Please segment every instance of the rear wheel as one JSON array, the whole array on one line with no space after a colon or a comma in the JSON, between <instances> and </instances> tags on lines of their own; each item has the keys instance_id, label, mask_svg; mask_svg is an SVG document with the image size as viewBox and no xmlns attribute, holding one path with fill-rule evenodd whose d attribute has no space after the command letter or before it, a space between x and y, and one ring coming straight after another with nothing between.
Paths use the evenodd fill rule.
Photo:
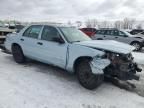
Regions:
<instances>
[{"instance_id":1,"label":"rear wheel","mask_svg":"<svg viewBox=\"0 0 144 108\"><path fill-rule=\"evenodd\" d=\"M142 48L140 43L138 42L132 42L131 45L135 47L135 51L140 51L141 49Z\"/></svg>"},{"instance_id":2,"label":"rear wheel","mask_svg":"<svg viewBox=\"0 0 144 108\"><path fill-rule=\"evenodd\" d=\"M20 46L18 45L13 45L12 48L12 53L14 60L18 63L24 63L25 62L25 58L22 50Z\"/></svg>"},{"instance_id":3,"label":"rear wheel","mask_svg":"<svg viewBox=\"0 0 144 108\"><path fill-rule=\"evenodd\" d=\"M76 71L78 79L81 85L87 89L91 89L90 90L94 89L100 85L103 81L104 79L104 75L102 74L97 74L97 75L92 73L91 67L89 63L91 61L87 59L84 60L80 61L76 68Z\"/></svg>"}]
</instances>

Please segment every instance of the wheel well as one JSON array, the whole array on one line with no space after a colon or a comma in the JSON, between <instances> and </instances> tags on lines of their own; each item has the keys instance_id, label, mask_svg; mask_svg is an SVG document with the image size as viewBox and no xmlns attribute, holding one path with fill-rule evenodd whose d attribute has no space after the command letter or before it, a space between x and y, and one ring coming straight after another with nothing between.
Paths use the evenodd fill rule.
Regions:
<instances>
[{"instance_id":1,"label":"wheel well","mask_svg":"<svg viewBox=\"0 0 144 108\"><path fill-rule=\"evenodd\" d=\"M137 43L141 43L138 41L133 41L129 44Z\"/></svg>"},{"instance_id":2,"label":"wheel well","mask_svg":"<svg viewBox=\"0 0 144 108\"><path fill-rule=\"evenodd\" d=\"M11 47L11 48L15 46L19 46L21 48L19 44L15 43L13 43Z\"/></svg>"},{"instance_id":3,"label":"wheel well","mask_svg":"<svg viewBox=\"0 0 144 108\"><path fill-rule=\"evenodd\" d=\"M74 73L76 73L76 69L78 64L82 61L86 59L92 60L91 59L93 58L88 56L82 56L84 57L80 57L75 60L74 65Z\"/></svg>"},{"instance_id":4,"label":"wheel well","mask_svg":"<svg viewBox=\"0 0 144 108\"><path fill-rule=\"evenodd\" d=\"M102 38L98 38L97 40L104 40Z\"/></svg>"}]
</instances>

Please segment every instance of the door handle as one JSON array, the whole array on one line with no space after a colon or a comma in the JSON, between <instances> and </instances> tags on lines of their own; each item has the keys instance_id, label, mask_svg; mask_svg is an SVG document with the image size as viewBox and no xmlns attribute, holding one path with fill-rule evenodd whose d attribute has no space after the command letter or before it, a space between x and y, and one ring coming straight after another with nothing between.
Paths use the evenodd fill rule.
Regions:
<instances>
[{"instance_id":1,"label":"door handle","mask_svg":"<svg viewBox=\"0 0 144 108\"><path fill-rule=\"evenodd\" d=\"M24 39L19 39L22 41L24 41Z\"/></svg>"},{"instance_id":2,"label":"door handle","mask_svg":"<svg viewBox=\"0 0 144 108\"><path fill-rule=\"evenodd\" d=\"M105 35L104 37L106 37Z\"/></svg>"},{"instance_id":3,"label":"door handle","mask_svg":"<svg viewBox=\"0 0 144 108\"><path fill-rule=\"evenodd\" d=\"M117 38L119 37L114 37Z\"/></svg>"},{"instance_id":4,"label":"door handle","mask_svg":"<svg viewBox=\"0 0 144 108\"><path fill-rule=\"evenodd\" d=\"M43 43L39 42L36 43L39 45L43 45Z\"/></svg>"}]
</instances>

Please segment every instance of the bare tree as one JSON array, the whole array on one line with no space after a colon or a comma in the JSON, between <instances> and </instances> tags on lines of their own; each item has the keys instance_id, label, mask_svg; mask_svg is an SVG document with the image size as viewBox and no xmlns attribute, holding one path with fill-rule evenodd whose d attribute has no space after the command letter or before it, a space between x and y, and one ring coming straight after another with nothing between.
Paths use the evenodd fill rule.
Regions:
<instances>
[{"instance_id":1,"label":"bare tree","mask_svg":"<svg viewBox=\"0 0 144 108\"><path fill-rule=\"evenodd\" d=\"M98 25L98 21L96 19L92 19L91 23L92 27L96 27Z\"/></svg>"},{"instance_id":2,"label":"bare tree","mask_svg":"<svg viewBox=\"0 0 144 108\"><path fill-rule=\"evenodd\" d=\"M97 26L98 25L98 21L95 19L88 19L88 21L87 19L85 23L86 27L92 28L91 27L93 28Z\"/></svg>"},{"instance_id":3,"label":"bare tree","mask_svg":"<svg viewBox=\"0 0 144 108\"><path fill-rule=\"evenodd\" d=\"M82 23L81 21L76 21L77 27L79 27L83 24Z\"/></svg>"},{"instance_id":4,"label":"bare tree","mask_svg":"<svg viewBox=\"0 0 144 108\"><path fill-rule=\"evenodd\" d=\"M135 22L135 19L124 18L123 23L123 29L132 29Z\"/></svg>"},{"instance_id":5,"label":"bare tree","mask_svg":"<svg viewBox=\"0 0 144 108\"><path fill-rule=\"evenodd\" d=\"M71 21L69 21L66 23L70 26L72 26L72 25Z\"/></svg>"},{"instance_id":6,"label":"bare tree","mask_svg":"<svg viewBox=\"0 0 144 108\"><path fill-rule=\"evenodd\" d=\"M142 24L139 24L135 27L138 29L142 29Z\"/></svg>"},{"instance_id":7,"label":"bare tree","mask_svg":"<svg viewBox=\"0 0 144 108\"><path fill-rule=\"evenodd\" d=\"M90 28L91 26L90 19L86 20L85 23L86 27Z\"/></svg>"},{"instance_id":8,"label":"bare tree","mask_svg":"<svg viewBox=\"0 0 144 108\"><path fill-rule=\"evenodd\" d=\"M102 21L100 24L100 28L110 28L114 25L109 21Z\"/></svg>"},{"instance_id":9,"label":"bare tree","mask_svg":"<svg viewBox=\"0 0 144 108\"><path fill-rule=\"evenodd\" d=\"M121 29L122 28L123 22L121 21L115 21L114 23L114 27L118 29Z\"/></svg>"}]
</instances>

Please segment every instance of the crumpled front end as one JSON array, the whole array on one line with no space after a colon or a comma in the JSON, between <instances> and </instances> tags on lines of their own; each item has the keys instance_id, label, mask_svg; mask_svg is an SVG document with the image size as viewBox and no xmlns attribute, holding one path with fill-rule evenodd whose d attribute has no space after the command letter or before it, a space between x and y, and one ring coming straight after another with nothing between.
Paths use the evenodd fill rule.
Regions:
<instances>
[{"instance_id":1,"label":"crumpled front end","mask_svg":"<svg viewBox=\"0 0 144 108\"><path fill-rule=\"evenodd\" d=\"M121 80L130 80L134 79L135 80L139 80L139 76L136 75L137 72L141 72L143 70L139 68L137 64L133 61L133 58L131 54L118 54L110 53L106 53L105 57L109 59L111 62L104 70L104 72L105 76L110 77L115 77Z\"/></svg>"},{"instance_id":2,"label":"crumpled front end","mask_svg":"<svg viewBox=\"0 0 144 108\"><path fill-rule=\"evenodd\" d=\"M130 80L134 79L135 80L139 80L139 76L137 76L136 72L140 72L143 70L139 68L137 64L132 60L135 58L133 58L131 53L127 54L120 54L109 52L105 52L105 55L101 56L97 56L93 57L93 58L90 63L91 69L93 74L104 74L105 77L114 78L118 78L120 80L127 81L125 80Z\"/></svg>"}]
</instances>

